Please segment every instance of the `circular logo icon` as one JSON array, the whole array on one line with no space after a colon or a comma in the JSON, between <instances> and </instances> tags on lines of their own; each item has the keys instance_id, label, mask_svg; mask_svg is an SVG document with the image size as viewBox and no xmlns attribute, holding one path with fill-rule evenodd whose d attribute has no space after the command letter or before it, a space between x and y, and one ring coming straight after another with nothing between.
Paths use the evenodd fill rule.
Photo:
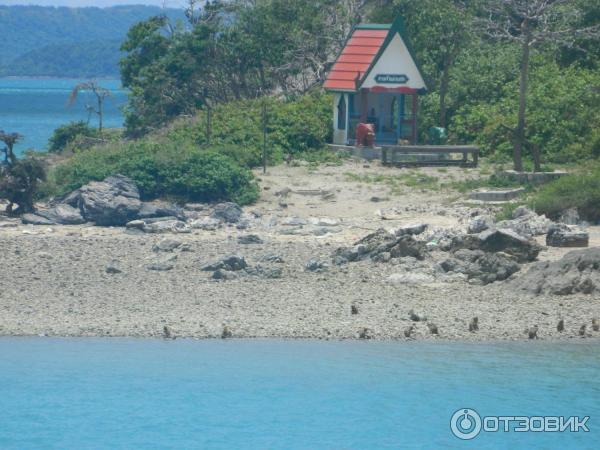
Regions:
<instances>
[{"instance_id":1,"label":"circular logo icon","mask_svg":"<svg viewBox=\"0 0 600 450\"><path fill-rule=\"evenodd\" d=\"M475 410L467 408L463 408L456 411L451 418L450 425L452 433L458 438L464 440L470 440L476 437L480 432L482 423L481 418Z\"/></svg>"}]
</instances>

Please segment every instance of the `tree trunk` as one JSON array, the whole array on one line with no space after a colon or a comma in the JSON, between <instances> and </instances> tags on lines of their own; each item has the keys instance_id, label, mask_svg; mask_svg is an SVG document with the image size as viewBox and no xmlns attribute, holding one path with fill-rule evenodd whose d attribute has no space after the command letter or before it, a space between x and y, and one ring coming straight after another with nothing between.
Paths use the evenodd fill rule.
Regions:
<instances>
[{"instance_id":1,"label":"tree trunk","mask_svg":"<svg viewBox=\"0 0 600 450\"><path fill-rule=\"evenodd\" d=\"M102 97L98 96L98 105L99 125L99 132L102 133L103 125L103 101Z\"/></svg>"},{"instance_id":2,"label":"tree trunk","mask_svg":"<svg viewBox=\"0 0 600 450\"><path fill-rule=\"evenodd\" d=\"M439 101L439 126L446 129L446 118L447 114L446 99L448 88L449 82L450 62L447 58L444 63L439 93L440 98Z\"/></svg>"},{"instance_id":3,"label":"tree trunk","mask_svg":"<svg viewBox=\"0 0 600 450\"><path fill-rule=\"evenodd\" d=\"M527 19L523 21L521 28L524 38L522 50L522 56L520 72L520 81L519 104L518 121L515 134L514 151L514 169L517 171L523 171L522 152L525 140L525 131L526 123L525 119L526 111L526 102L529 64L530 50L530 36Z\"/></svg>"}]
</instances>

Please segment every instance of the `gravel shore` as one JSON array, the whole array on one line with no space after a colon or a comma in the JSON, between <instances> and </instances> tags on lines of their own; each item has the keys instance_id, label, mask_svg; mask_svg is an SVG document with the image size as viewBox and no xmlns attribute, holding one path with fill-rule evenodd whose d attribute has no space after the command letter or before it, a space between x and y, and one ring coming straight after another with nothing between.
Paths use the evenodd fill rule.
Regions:
<instances>
[{"instance_id":1,"label":"gravel shore","mask_svg":"<svg viewBox=\"0 0 600 450\"><path fill-rule=\"evenodd\" d=\"M538 325L538 338L546 340L580 339L579 328L586 323L592 339L600 337L589 325L592 319L600 316L600 295L532 296L510 289L508 282L498 282L485 286L472 285L462 280L444 282L392 283L388 278L399 270L396 264L365 261L339 266L331 264L331 255L338 246L346 245L381 225L381 217L375 212L381 205L362 200L363 210L353 212L344 207L344 196L354 199L345 204L350 206L364 186L346 183L334 203L301 197L280 208L270 192L256 207L272 215L337 217L347 225L323 236L284 234L281 228L244 231L233 228L176 235L154 235L118 228L107 228L87 226L9 226L0 228L0 335L103 336L163 337L166 329L172 337L220 338L224 334L235 338L260 337L343 339L354 338L391 339L503 340L529 339L525 329ZM419 191L411 195L393 198L382 206L398 206L409 209L423 204L423 198L435 199L426 204L430 212L408 212L399 222L419 220L441 226L457 226L461 221L460 214L439 213L441 206L448 210L447 197ZM200 270L206 265L232 253L244 256L250 267L281 268L281 278L271 278L250 274L226 281L212 279L212 273ZM175 239L184 245L172 252L157 252L152 247L166 237ZM260 180L271 192L285 184L284 176L279 172ZM325 271L305 271L305 264L311 260L329 262ZM263 243L246 245L238 243L238 236L258 234ZM542 254L541 258L555 259L565 252L553 249ZM149 266L157 262L167 262L171 270L149 270ZM469 324L473 317L479 317L479 331L469 332ZM428 320L416 322L409 317L411 311ZM566 326L563 332L557 332L557 324L562 317ZM437 326L438 334L431 334L431 323ZM374 195L372 186L361 197ZM404 334L411 325L413 329L409 339ZM282 169L295 179L293 169ZM325 179L311 173L307 179ZM342 174L347 168L330 169ZM281 262L273 261L273 255L281 257ZM598 237L595 233L592 244L597 245Z\"/></svg>"}]
</instances>

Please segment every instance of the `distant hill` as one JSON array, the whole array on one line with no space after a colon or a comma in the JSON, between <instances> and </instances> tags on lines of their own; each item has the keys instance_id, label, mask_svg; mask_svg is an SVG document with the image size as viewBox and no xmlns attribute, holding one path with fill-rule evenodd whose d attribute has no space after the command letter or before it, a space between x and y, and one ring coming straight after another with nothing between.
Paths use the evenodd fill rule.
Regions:
<instances>
[{"instance_id":1,"label":"distant hill","mask_svg":"<svg viewBox=\"0 0 600 450\"><path fill-rule=\"evenodd\" d=\"M0 52L0 76L12 76L101 77L118 75L119 47L131 25L153 16L165 13L174 20L185 18L183 12L175 9L164 10L151 6L121 6L109 8L62 8L31 6L0 6L0 39L3 43Z\"/></svg>"}]
</instances>

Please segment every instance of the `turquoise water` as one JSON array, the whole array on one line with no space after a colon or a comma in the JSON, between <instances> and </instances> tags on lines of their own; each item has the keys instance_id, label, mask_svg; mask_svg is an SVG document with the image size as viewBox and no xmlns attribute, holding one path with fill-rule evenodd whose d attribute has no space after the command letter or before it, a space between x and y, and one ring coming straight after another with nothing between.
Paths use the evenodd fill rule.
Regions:
<instances>
[{"instance_id":1,"label":"turquoise water","mask_svg":"<svg viewBox=\"0 0 600 450\"><path fill-rule=\"evenodd\" d=\"M225 341L98 339L0 338L0 448L5 449L302 449L491 448L570 449L598 448L600 425L600 349L597 345L520 343L498 344L341 342L257 340ZM482 415L589 415L589 433L482 433L472 441L461 441L450 433L449 419L455 410L465 407L474 408Z\"/></svg>"},{"instance_id":2,"label":"turquoise water","mask_svg":"<svg viewBox=\"0 0 600 450\"><path fill-rule=\"evenodd\" d=\"M41 150L45 150L49 138L55 128L71 121L87 120L87 112L84 105L93 103L94 99L93 95L88 93L81 93L76 103L68 108L67 103L72 88L78 83L87 80L64 79L7 78L0 78L0 129L9 132L18 132L26 138L16 146L17 155L30 148ZM127 99L127 94L121 87L119 80L99 80L100 85L111 90L113 96L106 100L104 122L106 127L120 127L123 123L121 109ZM97 126L97 117L92 117L90 125Z\"/></svg>"}]
</instances>

